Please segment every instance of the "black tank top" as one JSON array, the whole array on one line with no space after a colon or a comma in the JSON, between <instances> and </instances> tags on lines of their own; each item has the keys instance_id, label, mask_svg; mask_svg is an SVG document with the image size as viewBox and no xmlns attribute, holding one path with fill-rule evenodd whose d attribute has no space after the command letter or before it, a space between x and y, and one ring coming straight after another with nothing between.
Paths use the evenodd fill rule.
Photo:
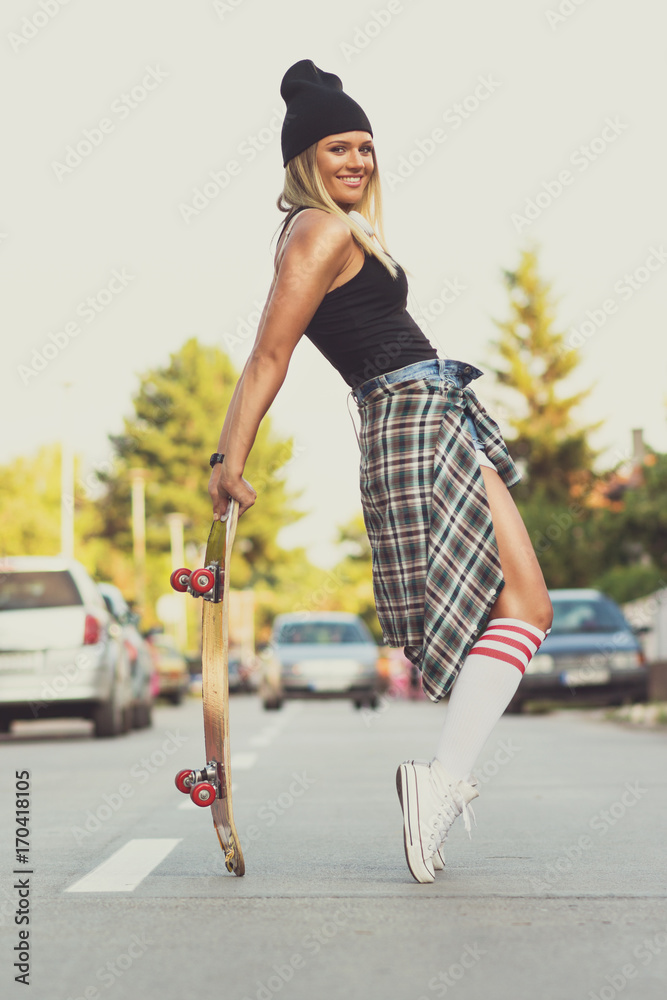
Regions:
<instances>
[{"instance_id":1,"label":"black tank top","mask_svg":"<svg viewBox=\"0 0 667 1000\"><path fill-rule=\"evenodd\" d=\"M418 325L406 311L408 284L404 270L398 265L398 273L395 279L376 257L366 254L361 270L349 280L326 294L304 333L353 389L369 379L420 361L436 358L437 353ZM292 213L285 225L297 214Z\"/></svg>"}]
</instances>

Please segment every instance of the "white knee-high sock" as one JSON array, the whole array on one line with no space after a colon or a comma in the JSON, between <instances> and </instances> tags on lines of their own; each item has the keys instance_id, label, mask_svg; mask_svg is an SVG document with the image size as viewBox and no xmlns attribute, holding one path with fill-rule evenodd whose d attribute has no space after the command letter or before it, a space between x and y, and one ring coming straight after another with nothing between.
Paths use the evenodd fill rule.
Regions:
<instances>
[{"instance_id":1,"label":"white knee-high sock","mask_svg":"<svg viewBox=\"0 0 667 1000\"><path fill-rule=\"evenodd\" d=\"M472 647L453 686L446 712L446 716L435 756L455 779L467 778L484 744L512 698L528 664L539 648L547 633L528 623L512 618L493 618Z\"/></svg>"}]
</instances>

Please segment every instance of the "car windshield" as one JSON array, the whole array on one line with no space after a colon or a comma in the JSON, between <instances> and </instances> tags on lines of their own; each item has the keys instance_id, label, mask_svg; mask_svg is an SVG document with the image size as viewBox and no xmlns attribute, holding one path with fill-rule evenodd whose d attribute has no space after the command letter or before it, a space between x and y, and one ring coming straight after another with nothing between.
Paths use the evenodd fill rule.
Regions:
<instances>
[{"instance_id":1,"label":"car windshield","mask_svg":"<svg viewBox=\"0 0 667 1000\"><path fill-rule=\"evenodd\" d=\"M355 623L309 622L307 623L286 623L281 628L276 641L280 644L324 644L357 643L366 642L367 638Z\"/></svg>"},{"instance_id":2,"label":"car windshield","mask_svg":"<svg viewBox=\"0 0 667 1000\"><path fill-rule=\"evenodd\" d=\"M553 600L553 607L554 615L551 634L574 634L604 632L615 632L621 630L628 630L628 626L618 608L609 601L597 599L574 599L570 600Z\"/></svg>"},{"instance_id":3,"label":"car windshield","mask_svg":"<svg viewBox=\"0 0 667 1000\"><path fill-rule=\"evenodd\" d=\"M8 611L81 605L82 600L69 571L45 571L7 572L0 577L0 611Z\"/></svg>"}]
</instances>

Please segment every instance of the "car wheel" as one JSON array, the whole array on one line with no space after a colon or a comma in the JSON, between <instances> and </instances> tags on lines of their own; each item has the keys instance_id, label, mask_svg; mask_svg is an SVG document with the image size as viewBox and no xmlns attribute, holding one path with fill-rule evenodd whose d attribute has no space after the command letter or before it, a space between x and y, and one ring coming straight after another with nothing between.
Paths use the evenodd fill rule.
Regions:
<instances>
[{"instance_id":1,"label":"car wheel","mask_svg":"<svg viewBox=\"0 0 667 1000\"><path fill-rule=\"evenodd\" d=\"M278 710L282 708L283 701L279 698L273 698L269 699L265 699L263 702L263 708L268 711L274 710Z\"/></svg>"},{"instance_id":2,"label":"car wheel","mask_svg":"<svg viewBox=\"0 0 667 1000\"><path fill-rule=\"evenodd\" d=\"M126 731L124 728L126 720L126 710L119 705L117 698L117 692L115 687L109 700L95 706L91 716L94 726L94 734L96 738L115 737Z\"/></svg>"},{"instance_id":3,"label":"car wheel","mask_svg":"<svg viewBox=\"0 0 667 1000\"><path fill-rule=\"evenodd\" d=\"M172 704L176 706L180 705L183 699L183 695L182 691L177 691L171 693L166 696L168 701Z\"/></svg>"},{"instance_id":4,"label":"car wheel","mask_svg":"<svg viewBox=\"0 0 667 1000\"><path fill-rule=\"evenodd\" d=\"M149 728L152 724L152 705L148 703L139 703L133 707L133 721L132 719L133 728L138 729Z\"/></svg>"},{"instance_id":5,"label":"car wheel","mask_svg":"<svg viewBox=\"0 0 667 1000\"><path fill-rule=\"evenodd\" d=\"M376 693L366 697L360 698L354 698L353 702L355 709L361 710L363 708L375 710L379 707L379 699Z\"/></svg>"},{"instance_id":6,"label":"car wheel","mask_svg":"<svg viewBox=\"0 0 667 1000\"><path fill-rule=\"evenodd\" d=\"M507 707L504 714L517 715L522 714L523 706L523 701L519 700L512 700Z\"/></svg>"},{"instance_id":7,"label":"car wheel","mask_svg":"<svg viewBox=\"0 0 667 1000\"><path fill-rule=\"evenodd\" d=\"M9 733L11 726L11 719L6 716L0 716L0 733L4 734Z\"/></svg>"}]
</instances>

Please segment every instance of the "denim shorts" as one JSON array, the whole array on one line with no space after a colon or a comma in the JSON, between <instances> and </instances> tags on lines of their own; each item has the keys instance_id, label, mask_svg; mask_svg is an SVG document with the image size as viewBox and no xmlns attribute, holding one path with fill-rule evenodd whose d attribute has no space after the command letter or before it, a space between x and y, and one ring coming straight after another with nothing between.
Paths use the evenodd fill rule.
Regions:
<instances>
[{"instance_id":1,"label":"denim shorts","mask_svg":"<svg viewBox=\"0 0 667 1000\"><path fill-rule=\"evenodd\" d=\"M379 387L413 378L418 379L436 378L457 388L461 389L484 373L474 366L461 361L449 359L433 359L418 362L368 380L353 390L352 395L359 404L371 391ZM472 417L466 413L467 423L480 463L491 468L495 468L486 455L484 447L480 440Z\"/></svg>"}]
</instances>

